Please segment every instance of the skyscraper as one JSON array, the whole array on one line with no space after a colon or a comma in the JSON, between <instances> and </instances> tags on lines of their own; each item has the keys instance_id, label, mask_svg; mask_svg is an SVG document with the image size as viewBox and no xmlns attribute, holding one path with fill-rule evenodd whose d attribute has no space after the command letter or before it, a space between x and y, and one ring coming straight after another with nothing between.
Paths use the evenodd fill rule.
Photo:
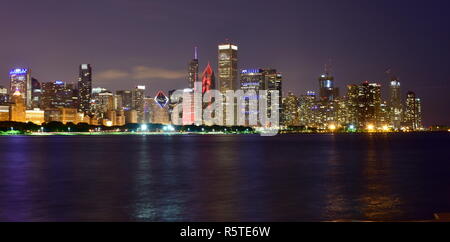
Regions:
<instances>
[{"instance_id":1,"label":"skyscraper","mask_svg":"<svg viewBox=\"0 0 450 242\"><path fill-rule=\"evenodd\" d=\"M9 99L8 90L2 86L0 86L0 105L8 103Z\"/></svg>"},{"instance_id":2,"label":"skyscraper","mask_svg":"<svg viewBox=\"0 0 450 242\"><path fill-rule=\"evenodd\" d=\"M195 47L194 54L194 58L190 61L189 65L188 76L189 88L194 88L194 84L198 81L199 65L198 55L198 51L197 47Z\"/></svg>"},{"instance_id":3,"label":"skyscraper","mask_svg":"<svg viewBox=\"0 0 450 242\"><path fill-rule=\"evenodd\" d=\"M234 45L230 43L225 43L227 44L222 44L218 46L218 70L219 88L222 93L224 93L229 90L238 90L238 46Z\"/></svg>"},{"instance_id":4,"label":"skyscraper","mask_svg":"<svg viewBox=\"0 0 450 242\"><path fill-rule=\"evenodd\" d=\"M287 97L283 98L283 119L284 125L289 126L299 126L300 122L299 111L299 98L296 96L291 92L289 92Z\"/></svg>"},{"instance_id":5,"label":"skyscraper","mask_svg":"<svg viewBox=\"0 0 450 242\"><path fill-rule=\"evenodd\" d=\"M278 109L280 114L283 112L282 107L282 99L283 95L282 90L283 75L280 73L275 69L264 69L264 74L265 82L264 87L265 85L265 89L269 91L274 90L279 92ZM271 114L272 106L276 106L272 104L272 96L270 92L268 94L268 113Z\"/></svg>"},{"instance_id":6,"label":"skyscraper","mask_svg":"<svg viewBox=\"0 0 450 242\"><path fill-rule=\"evenodd\" d=\"M216 88L215 81L215 77L214 72L209 63L208 64L204 71L202 75L202 92L203 94L210 90L212 90Z\"/></svg>"},{"instance_id":7,"label":"skyscraper","mask_svg":"<svg viewBox=\"0 0 450 242\"><path fill-rule=\"evenodd\" d=\"M18 91L24 100L25 106L29 109L33 108L32 107L32 90L31 71L30 69L18 68L10 71L10 94L14 94Z\"/></svg>"},{"instance_id":8,"label":"skyscraper","mask_svg":"<svg viewBox=\"0 0 450 242\"><path fill-rule=\"evenodd\" d=\"M33 78L32 79L32 108L39 108L41 95L42 93L41 85L39 81L37 79Z\"/></svg>"},{"instance_id":9,"label":"skyscraper","mask_svg":"<svg viewBox=\"0 0 450 242\"><path fill-rule=\"evenodd\" d=\"M261 69L245 69L241 71L240 85L240 89L245 90L243 91L253 90L257 92L260 90L266 90L265 79L264 71Z\"/></svg>"},{"instance_id":10,"label":"skyscraper","mask_svg":"<svg viewBox=\"0 0 450 242\"><path fill-rule=\"evenodd\" d=\"M92 91L92 69L90 64L81 64L79 70L78 91L79 112L85 113L86 114L90 112L90 106Z\"/></svg>"},{"instance_id":11,"label":"skyscraper","mask_svg":"<svg viewBox=\"0 0 450 242\"><path fill-rule=\"evenodd\" d=\"M401 85L400 81L396 78L392 78L390 83L389 90L390 94L389 95L389 108L390 106L389 116L391 123L394 129L398 129L397 130L401 128L402 113L401 92Z\"/></svg>"},{"instance_id":12,"label":"skyscraper","mask_svg":"<svg viewBox=\"0 0 450 242\"><path fill-rule=\"evenodd\" d=\"M404 120L404 124L405 124L407 128L414 131L422 129L422 116L421 103L421 99L417 98L417 97L415 93L411 91L407 93L406 104L406 108Z\"/></svg>"},{"instance_id":13,"label":"skyscraper","mask_svg":"<svg viewBox=\"0 0 450 242\"><path fill-rule=\"evenodd\" d=\"M40 97L40 108L44 109L44 110L60 108L76 108L73 101L74 91L73 84L68 84L62 81L56 81L52 82L44 82L41 86L42 90L42 94Z\"/></svg>"},{"instance_id":14,"label":"skyscraper","mask_svg":"<svg viewBox=\"0 0 450 242\"><path fill-rule=\"evenodd\" d=\"M348 85L348 105L350 117L347 119L351 122L350 124L360 129L365 129L371 127L372 129L380 126L382 121L381 116L381 85L376 83L363 82L361 85Z\"/></svg>"},{"instance_id":15,"label":"skyscraper","mask_svg":"<svg viewBox=\"0 0 450 242\"><path fill-rule=\"evenodd\" d=\"M144 111L145 97L146 86L140 85L141 86L137 86L132 92L132 108L134 111L135 109L137 113L138 123L142 123L144 121L145 113Z\"/></svg>"}]
</instances>

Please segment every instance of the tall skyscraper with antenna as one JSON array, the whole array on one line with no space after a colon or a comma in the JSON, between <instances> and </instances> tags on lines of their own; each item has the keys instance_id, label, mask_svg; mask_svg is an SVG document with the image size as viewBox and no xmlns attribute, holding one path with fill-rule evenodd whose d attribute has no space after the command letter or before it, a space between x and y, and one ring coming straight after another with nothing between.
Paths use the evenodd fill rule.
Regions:
<instances>
[{"instance_id":1,"label":"tall skyscraper with antenna","mask_svg":"<svg viewBox=\"0 0 450 242\"><path fill-rule=\"evenodd\" d=\"M398 129L397 130L401 128L401 124L403 112L402 104L401 89L401 84L399 80L396 75L393 74L391 69L387 69L386 73L389 77L390 81L389 86L389 101L390 113L389 117L392 125L394 129Z\"/></svg>"},{"instance_id":2,"label":"tall skyscraper with antenna","mask_svg":"<svg viewBox=\"0 0 450 242\"><path fill-rule=\"evenodd\" d=\"M188 75L188 85L190 89L194 88L194 84L199 80L198 76L199 70L198 50L198 49L196 46L194 49L194 58L189 62Z\"/></svg>"},{"instance_id":3,"label":"tall skyscraper with antenna","mask_svg":"<svg viewBox=\"0 0 450 242\"><path fill-rule=\"evenodd\" d=\"M319 88L320 86L319 92L319 96L321 100L326 101L334 101L339 95L339 90L335 85L334 77L330 74L331 72L331 64L326 64L325 67L325 74L322 74L319 78Z\"/></svg>"}]
</instances>

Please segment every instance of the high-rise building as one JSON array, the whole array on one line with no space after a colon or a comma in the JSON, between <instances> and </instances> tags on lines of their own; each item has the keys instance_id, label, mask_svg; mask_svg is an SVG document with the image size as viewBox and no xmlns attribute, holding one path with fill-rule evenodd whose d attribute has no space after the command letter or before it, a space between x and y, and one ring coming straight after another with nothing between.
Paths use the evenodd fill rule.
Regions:
<instances>
[{"instance_id":1,"label":"high-rise building","mask_svg":"<svg viewBox=\"0 0 450 242\"><path fill-rule=\"evenodd\" d=\"M11 98L12 104L11 102L10 110L9 115L10 113L10 121L17 122L26 122L26 107L23 96L18 89L14 92L14 93Z\"/></svg>"},{"instance_id":2,"label":"high-rise building","mask_svg":"<svg viewBox=\"0 0 450 242\"><path fill-rule=\"evenodd\" d=\"M349 120L354 127L363 130L368 128L373 129L382 126L381 109L381 84L365 82L360 85L348 85L348 94L349 116L350 114Z\"/></svg>"},{"instance_id":3,"label":"high-rise building","mask_svg":"<svg viewBox=\"0 0 450 242\"><path fill-rule=\"evenodd\" d=\"M338 97L339 95L339 90L335 85L334 77L332 76L328 73L324 74L319 77L319 85L320 89L319 90L319 98L326 101L332 101Z\"/></svg>"},{"instance_id":4,"label":"high-rise building","mask_svg":"<svg viewBox=\"0 0 450 242\"><path fill-rule=\"evenodd\" d=\"M121 98L121 105L124 110L131 110L133 106L133 96L132 91L126 90L122 90L120 91L116 91L116 95L120 96Z\"/></svg>"},{"instance_id":5,"label":"high-rise building","mask_svg":"<svg viewBox=\"0 0 450 242\"><path fill-rule=\"evenodd\" d=\"M422 114L421 103L421 99L417 98L416 94L415 93L411 91L407 93L406 104L406 108L404 118L404 125L409 129L414 131L419 130L423 128L422 123Z\"/></svg>"},{"instance_id":6,"label":"high-rise building","mask_svg":"<svg viewBox=\"0 0 450 242\"><path fill-rule=\"evenodd\" d=\"M389 90L389 106L390 108L389 113L389 117L391 122L391 126L395 129L397 130L401 128L402 114L402 109L401 88L401 84L399 80L395 78L393 78L390 83Z\"/></svg>"},{"instance_id":7,"label":"high-rise building","mask_svg":"<svg viewBox=\"0 0 450 242\"><path fill-rule=\"evenodd\" d=\"M10 71L9 76L10 74L10 93L13 94L17 91L21 94L21 96L24 100L25 106L29 109L31 109L32 105L32 90L31 71L30 69L18 68Z\"/></svg>"},{"instance_id":8,"label":"high-rise building","mask_svg":"<svg viewBox=\"0 0 450 242\"><path fill-rule=\"evenodd\" d=\"M40 106L42 91L40 82L37 79L33 78L32 79L32 107L33 109L37 108L41 107Z\"/></svg>"},{"instance_id":9,"label":"high-rise building","mask_svg":"<svg viewBox=\"0 0 450 242\"><path fill-rule=\"evenodd\" d=\"M4 86L0 86L0 105L7 104L9 101L8 89L3 87Z\"/></svg>"},{"instance_id":10,"label":"high-rise building","mask_svg":"<svg viewBox=\"0 0 450 242\"><path fill-rule=\"evenodd\" d=\"M277 70L275 69L265 69L263 70L265 81L265 86L264 88L269 91L273 91L278 91L279 93L278 107L276 107L278 105L272 104L272 94L269 92L268 95L268 112L270 116L271 114L272 106L274 106L278 109L280 114L283 113L282 104L282 99L283 95L282 88L282 82L283 77L281 73L277 72Z\"/></svg>"},{"instance_id":11,"label":"high-rise building","mask_svg":"<svg viewBox=\"0 0 450 242\"><path fill-rule=\"evenodd\" d=\"M42 92L40 96L40 108L46 110L46 109L65 108L76 108L76 104L75 104L73 99L76 94L74 91L74 85L61 81L56 81L52 82L45 82L41 84L41 88Z\"/></svg>"},{"instance_id":12,"label":"high-rise building","mask_svg":"<svg viewBox=\"0 0 450 242\"><path fill-rule=\"evenodd\" d=\"M79 112L85 113L86 114L90 112L90 106L92 91L92 68L90 64L81 64L79 70L78 91Z\"/></svg>"},{"instance_id":13,"label":"high-rise building","mask_svg":"<svg viewBox=\"0 0 450 242\"><path fill-rule=\"evenodd\" d=\"M188 83L190 89L194 88L194 84L199 80L198 73L199 75L199 64L198 55L198 51L197 47L195 47L194 54L194 58L190 61L189 65L188 76Z\"/></svg>"},{"instance_id":14,"label":"high-rise building","mask_svg":"<svg viewBox=\"0 0 450 242\"><path fill-rule=\"evenodd\" d=\"M298 126L300 125L299 112L299 98L295 96L292 92L289 92L287 97L283 98L283 117L284 125L289 126Z\"/></svg>"},{"instance_id":15,"label":"high-rise building","mask_svg":"<svg viewBox=\"0 0 450 242\"><path fill-rule=\"evenodd\" d=\"M264 70L260 69L245 69L241 71L240 85L240 89L245 90L243 91L253 90L257 92L257 94L259 90L266 90L267 88L265 84L265 79Z\"/></svg>"},{"instance_id":16,"label":"high-rise building","mask_svg":"<svg viewBox=\"0 0 450 242\"><path fill-rule=\"evenodd\" d=\"M223 93L229 90L236 90L239 88L238 85L238 46L234 45L230 43L220 44L218 47L218 70L219 90Z\"/></svg>"},{"instance_id":17,"label":"high-rise building","mask_svg":"<svg viewBox=\"0 0 450 242\"><path fill-rule=\"evenodd\" d=\"M139 86L137 86L132 92L132 109L133 109L137 111L138 121L140 123L144 122L145 114L144 106L145 102L145 93L146 87L141 85Z\"/></svg>"}]
</instances>

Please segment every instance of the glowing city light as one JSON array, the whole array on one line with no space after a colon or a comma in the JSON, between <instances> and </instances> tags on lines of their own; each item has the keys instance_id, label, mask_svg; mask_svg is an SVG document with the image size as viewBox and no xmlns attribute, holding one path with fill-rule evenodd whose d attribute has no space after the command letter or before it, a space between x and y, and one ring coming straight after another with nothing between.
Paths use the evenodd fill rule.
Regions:
<instances>
[{"instance_id":1,"label":"glowing city light","mask_svg":"<svg viewBox=\"0 0 450 242\"><path fill-rule=\"evenodd\" d=\"M374 131L375 130L375 126L373 124L369 124L368 126L367 124L367 130L370 131Z\"/></svg>"},{"instance_id":2,"label":"glowing city light","mask_svg":"<svg viewBox=\"0 0 450 242\"><path fill-rule=\"evenodd\" d=\"M142 132L143 131L147 131L148 129L148 125L146 124L142 124L140 128Z\"/></svg>"},{"instance_id":3,"label":"glowing city light","mask_svg":"<svg viewBox=\"0 0 450 242\"><path fill-rule=\"evenodd\" d=\"M335 131L337 129L336 125L332 124L330 125L328 126L330 127L328 127L330 131Z\"/></svg>"}]
</instances>

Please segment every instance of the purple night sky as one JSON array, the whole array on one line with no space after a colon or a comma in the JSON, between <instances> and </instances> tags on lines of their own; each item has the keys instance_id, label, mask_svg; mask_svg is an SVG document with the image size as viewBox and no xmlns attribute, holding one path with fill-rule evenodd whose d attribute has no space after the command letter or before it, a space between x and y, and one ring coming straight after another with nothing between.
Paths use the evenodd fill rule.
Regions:
<instances>
[{"instance_id":1,"label":"purple night sky","mask_svg":"<svg viewBox=\"0 0 450 242\"><path fill-rule=\"evenodd\" d=\"M230 0L226 1L202 0L67 0L63 1L51 0L0 0L0 28L2 32L0 54L0 85L8 86L8 70L15 67L32 67L34 77L43 82L55 80L76 82L79 63L91 63L94 69L94 87L103 87L113 90L130 89L139 84L150 86L147 95L154 96L159 89L166 90L186 87L187 63L192 58L194 46L198 46L201 69L210 61L213 67L217 68L217 44L228 38L239 45L239 68L274 67L284 74L284 92L292 91L297 95L319 88L317 78L323 72L324 66L331 58L337 84L345 95L345 85L368 80L382 83L386 94L387 77L384 71L390 66L401 80L404 94L410 89L423 99L424 120L426 125L437 124L450 124L450 116L448 112L450 71L449 65L450 53L450 4L448 0L417 1L413 0L379 0L375 1L359 0Z\"/></svg>"}]
</instances>

